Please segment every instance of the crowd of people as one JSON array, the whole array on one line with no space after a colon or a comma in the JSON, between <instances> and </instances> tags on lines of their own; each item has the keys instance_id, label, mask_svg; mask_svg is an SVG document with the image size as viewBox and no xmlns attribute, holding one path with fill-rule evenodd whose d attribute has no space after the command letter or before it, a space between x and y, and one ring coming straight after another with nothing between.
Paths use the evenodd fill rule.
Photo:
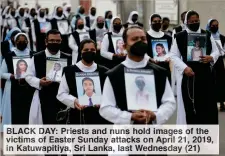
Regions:
<instances>
[{"instance_id":1,"label":"crowd of people","mask_svg":"<svg viewBox=\"0 0 225 156\"><path fill-rule=\"evenodd\" d=\"M1 51L1 96L0 103L1 131L3 131L2 126L8 124L141 124L165 124L174 113L177 106L177 124L218 124L218 113L217 102L220 102L221 111L224 111L225 92L225 72L223 59L225 38L219 31L219 22L215 19L210 19L205 30L200 28L200 17L198 13L192 10L181 14L182 24L175 27L173 31L169 30L169 18L163 18L158 14L151 15L149 21L149 30L145 32L143 24L139 22L137 11L132 11L126 23L123 23L120 17L113 16L112 11L107 11L105 16L96 16L96 7L90 7L90 14L86 17L84 6L79 6L76 14L72 17L70 4L63 7L59 6L55 7L53 14L49 14L48 9L44 8L37 9L21 7L17 9L7 6L1 11L1 30L2 34ZM136 110L131 110L128 98L136 97ZM133 78L126 75L127 69L133 69ZM143 106L154 105L158 110L149 110ZM153 79L146 77L146 73L153 73ZM127 84L134 88L127 91Z\"/></svg>"}]
</instances>

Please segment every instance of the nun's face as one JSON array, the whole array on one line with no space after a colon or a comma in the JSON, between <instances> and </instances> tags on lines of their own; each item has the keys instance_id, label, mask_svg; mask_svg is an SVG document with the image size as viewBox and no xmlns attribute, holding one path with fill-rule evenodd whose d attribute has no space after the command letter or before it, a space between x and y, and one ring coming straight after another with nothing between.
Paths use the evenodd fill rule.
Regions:
<instances>
[{"instance_id":1,"label":"nun's face","mask_svg":"<svg viewBox=\"0 0 225 156\"><path fill-rule=\"evenodd\" d=\"M113 22L113 25L121 25L121 20L117 18L117 20L116 18Z\"/></svg>"},{"instance_id":2,"label":"nun's face","mask_svg":"<svg viewBox=\"0 0 225 156\"><path fill-rule=\"evenodd\" d=\"M95 43L86 43L81 51L81 53L89 52L90 51L96 53L96 48L94 44Z\"/></svg>"},{"instance_id":3,"label":"nun's face","mask_svg":"<svg viewBox=\"0 0 225 156\"><path fill-rule=\"evenodd\" d=\"M98 23L104 23L104 18L102 17L98 17L97 22Z\"/></svg>"},{"instance_id":4,"label":"nun's face","mask_svg":"<svg viewBox=\"0 0 225 156\"><path fill-rule=\"evenodd\" d=\"M191 24L200 23L200 20L198 16L197 15L194 15L190 16L190 17L187 22L187 24Z\"/></svg>"},{"instance_id":5,"label":"nun's face","mask_svg":"<svg viewBox=\"0 0 225 156\"><path fill-rule=\"evenodd\" d=\"M22 16L24 16L24 12L25 12L24 8L21 8L19 11L20 16L24 17Z\"/></svg>"},{"instance_id":6,"label":"nun's face","mask_svg":"<svg viewBox=\"0 0 225 156\"><path fill-rule=\"evenodd\" d=\"M218 21L214 21L211 23L211 27L215 27L218 28L219 26L219 25Z\"/></svg>"}]
</instances>

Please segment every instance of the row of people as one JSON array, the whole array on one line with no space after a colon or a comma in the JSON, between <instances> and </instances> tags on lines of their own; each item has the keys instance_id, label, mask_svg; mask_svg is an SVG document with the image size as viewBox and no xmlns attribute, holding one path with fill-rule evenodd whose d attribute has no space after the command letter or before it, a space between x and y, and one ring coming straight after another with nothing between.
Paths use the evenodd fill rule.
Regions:
<instances>
[{"instance_id":1,"label":"row of people","mask_svg":"<svg viewBox=\"0 0 225 156\"><path fill-rule=\"evenodd\" d=\"M15 47L12 52L7 55L3 61L1 69L2 78L6 80L1 107L2 124L56 124L58 120L63 123L70 123L74 124L81 123L85 124L105 123L130 124L131 122L144 124L156 122L159 124L164 124L174 112L176 107L175 99L170 84L169 68L167 69L160 67L165 65L163 61L157 65L152 60L149 51L149 44L152 39L162 40L166 40L169 46L169 37L160 31L161 16L153 14L150 21L151 29L146 33L141 27L135 26L130 27L123 31L122 36L126 52L125 59L120 61L110 70L94 62L97 51L97 45L93 40L87 39L83 40L79 46L78 50L82 59L73 65L71 56L65 53L60 51L60 45L63 41L60 32L56 30L50 30L47 34L45 42L47 48L43 51L36 53L31 52L27 47L28 43L28 37L23 33L18 33L14 38ZM218 124L218 120L217 101L215 92L215 86L220 87L218 97L223 98L224 83L215 80L221 79L225 74L224 67L220 52L223 52L221 46L213 38L222 35L200 29L200 19L198 13L194 11L190 11L186 13L185 23L185 30L175 35L175 39L171 46L170 51L167 56L173 61L172 81L176 80L177 102L178 111L177 124ZM188 39L191 34L195 36L205 36L206 55L199 55L199 61L190 60L188 53L190 51ZM49 70L47 61L50 57L53 60L62 59L66 59L66 64L63 72L63 76L61 82L55 80L58 70L60 70L59 64L54 64L53 78L48 78L47 70ZM15 69L14 57L24 56L27 55L32 58L26 72L27 63L17 64L24 76L17 78L18 73ZM146 79L141 72L151 70L154 75L155 87L150 87L155 89L153 97L145 87L150 84L150 79ZM138 89L136 93L132 93L137 89L128 89L126 73L130 70L137 74L134 81ZM147 109L151 97L155 98L155 110ZM130 101L133 97L128 95L136 95L136 102L132 103L139 109L130 109ZM214 19L209 22L210 30L218 26L218 21ZM68 120L64 121L66 112L70 112ZM195 53L199 53L201 47L195 47L191 40L192 47L199 49ZM91 76L99 77L99 81L94 81ZM144 102L144 106L136 104ZM96 121L92 114L99 119ZM224 40L221 40L221 44L224 45ZM99 102L99 93L102 98ZM205 113L211 114L205 117Z\"/></svg>"}]
</instances>

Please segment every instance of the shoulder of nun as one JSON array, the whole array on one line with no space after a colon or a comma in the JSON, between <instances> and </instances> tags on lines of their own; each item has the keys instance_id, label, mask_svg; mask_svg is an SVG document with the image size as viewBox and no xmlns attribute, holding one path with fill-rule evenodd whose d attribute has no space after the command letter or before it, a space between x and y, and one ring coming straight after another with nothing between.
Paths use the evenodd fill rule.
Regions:
<instances>
[{"instance_id":1,"label":"shoulder of nun","mask_svg":"<svg viewBox=\"0 0 225 156\"><path fill-rule=\"evenodd\" d=\"M41 55L46 52L45 51L44 49L43 51L37 52L34 53L33 56Z\"/></svg>"},{"instance_id":2,"label":"shoulder of nun","mask_svg":"<svg viewBox=\"0 0 225 156\"><path fill-rule=\"evenodd\" d=\"M60 50L61 54L62 54L66 56L67 57L72 57L72 55L61 51Z\"/></svg>"},{"instance_id":3,"label":"shoulder of nun","mask_svg":"<svg viewBox=\"0 0 225 156\"><path fill-rule=\"evenodd\" d=\"M148 66L150 66L154 71L155 72L159 73L160 75L168 77L169 75L169 71L168 71L164 68L156 64L149 62L148 61Z\"/></svg>"},{"instance_id":4,"label":"shoulder of nun","mask_svg":"<svg viewBox=\"0 0 225 156\"><path fill-rule=\"evenodd\" d=\"M99 69L103 71L105 74L109 69L104 66L100 65L98 65Z\"/></svg>"},{"instance_id":5,"label":"shoulder of nun","mask_svg":"<svg viewBox=\"0 0 225 156\"><path fill-rule=\"evenodd\" d=\"M180 32L179 32L174 35L174 37L175 39L178 35L179 37L182 36L183 37L187 32L188 31L184 30Z\"/></svg>"}]
</instances>

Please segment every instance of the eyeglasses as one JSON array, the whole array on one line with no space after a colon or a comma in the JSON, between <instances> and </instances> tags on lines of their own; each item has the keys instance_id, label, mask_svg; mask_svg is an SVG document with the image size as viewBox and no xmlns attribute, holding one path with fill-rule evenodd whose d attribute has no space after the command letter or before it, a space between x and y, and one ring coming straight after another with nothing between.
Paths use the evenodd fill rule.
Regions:
<instances>
[{"instance_id":1,"label":"eyeglasses","mask_svg":"<svg viewBox=\"0 0 225 156\"><path fill-rule=\"evenodd\" d=\"M63 41L61 40L56 40L52 39L47 41L50 43L61 43Z\"/></svg>"}]
</instances>

